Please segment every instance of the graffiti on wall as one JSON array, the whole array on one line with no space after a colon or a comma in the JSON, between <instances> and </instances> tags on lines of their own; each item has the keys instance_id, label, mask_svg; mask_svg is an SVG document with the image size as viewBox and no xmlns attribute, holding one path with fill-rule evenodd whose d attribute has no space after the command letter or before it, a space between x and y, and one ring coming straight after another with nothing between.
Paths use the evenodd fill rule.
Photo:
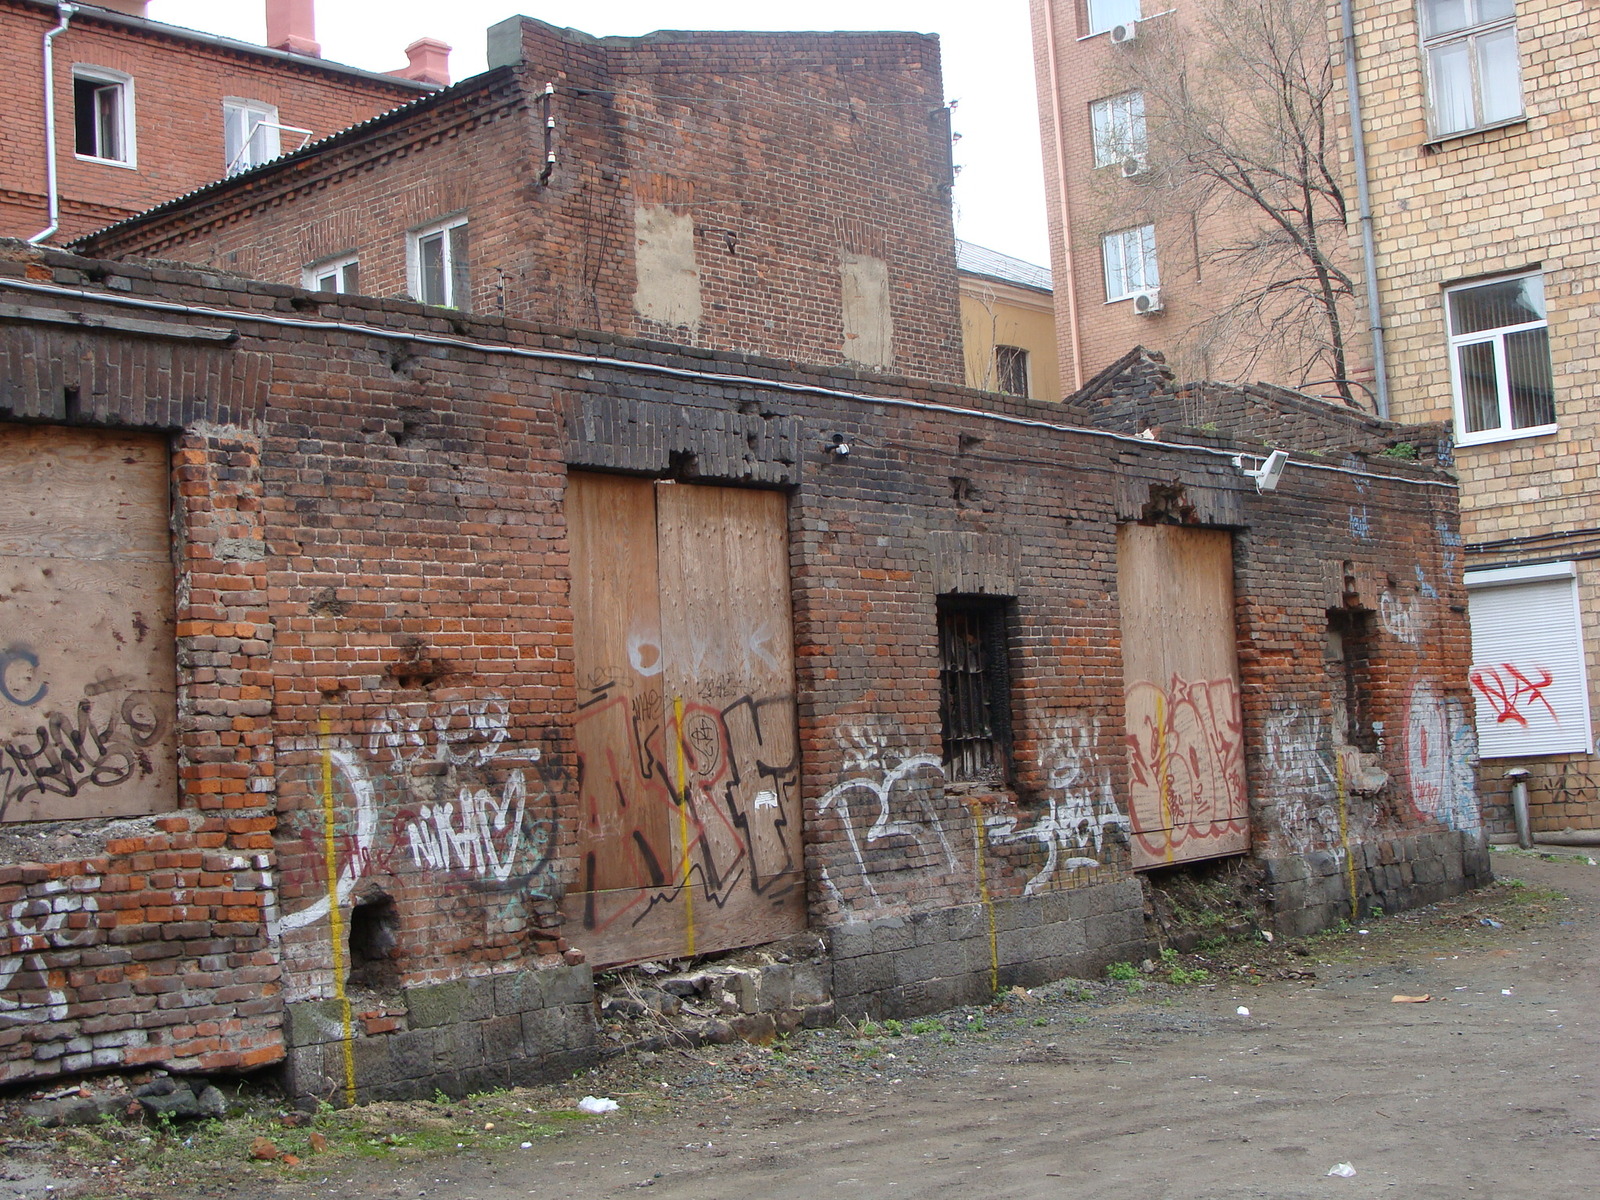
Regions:
<instances>
[{"instance_id":1,"label":"graffiti on wall","mask_svg":"<svg viewBox=\"0 0 1600 1200\"><path fill-rule=\"evenodd\" d=\"M1248 848L1248 814L1244 784L1242 733L1237 687L1231 678L1192 681L1173 676L1167 689L1141 680L1127 690L1128 750L1130 774L1130 818L1135 841L1145 854L1158 861Z\"/></svg>"},{"instance_id":2,"label":"graffiti on wall","mask_svg":"<svg viewBox=\"0 0 1600 1200\"><path fill-rule=\"evenodd\" d=\"M32 729L0 740L0 820L14 804L38 797L75 797L92 789L112 788L155 771L152 750L168 732L171 725L157 696L137 691L119 695L90 686L72 709L39 708L29 715L34 722ZM48 688L41 684L26 697L28 707L43 702ZM126 687L125 681L112 680L112 687ZM19 704L8 691L7 699Z\"/></svg>"},{"instance_id":3,"label":"graffiti on wall","mask_svg":"<svg viewBox=\"0 0 1600 1200\"><path fill-rule=\"evenodd\" d=\"M1419 814L1465 832L1477 832L1481 823L1474 774L1476 743L1473 726L1461 699L1440 696L1433 682L1419 681L1411 689L1407 718L1407 758L1413 803Z\"/></svg>"},{"instance_id":4,"label":"graffiti on wall","mask_svg":"<svg viewBox=\"0 0 1600 1200\"><path fill-rule=\"evenodd\" d=\"M897 755L885 751L873 761L861 761L860 773L843 780L818 801L819 814L837 812L855 865L868 896L875 900L879 896L877 876L892 871L903 882L907 873L958 871L958 857L933 801L942 790L945 774L939 757L931 754ZM831 876L824 883L833 888Z\"/></svg>"},{"instance_id":5,"label":"graffiti on wall","mask_svg":"<svg viewBox=\"0 0 1600 1200\"><path fill-rule=\"evenodd\" d=\"M558 885L552 860L555 838L553 783L544 767L540 748L512 742L508 705L499 698L393 706L381 711L359 744L343 741L324 747L327 768L316 765L286 771L285 791L298 787L320 801L327 790L340 817L336 845L338 902L348 905L362 878L394 871L399 860L440 879L533 898L554 898ZM314 806L284 813L282 831L303 843L300 861L314 871L325 859L320 811ZM279 927L287 931L311 925L329 916L329 896L325 894L280 917Z\"/></svg>"},{"instance_id":6,"label":"graffiti on wall","mask_svg":"<svg viewBox=\"0 0 1600 1200\"><path fill-rule=\"evenodd\" d=\"M1424 617L1422 598L1417 596L1405 600L1386 589L1380 595L1380 620L1386 631L1408 645L1417 645L1422 638Z\"/></svg>"},{"instance_id":7,"label":"graffiti on wall","mask_svg":"<svg viewBox=\"0 0 1600 1200\"><path fill-rule=\"evenodd\" d=\"M676 905L689 913L697 902L720 911L738 895L781 900L800 887L800 849L796 835L797 775L788 696L764 700L742 695L728 703L709 685L699 690L717 699L664 701L657 691L626 695L592 679L578 711L579 745L605 749L579 757L580 820L590 846L581 863L578 889L584 894L583 926L595 933L637 927Z\"/></svg>"},{"instance_id":8,"label":"graffiti on wall","mask_svg":"<svg viewBox=\"0 0 1600 1200\"><path fill-rule=\"evenodd\" d=\"M1559 716L1544 693L1556 682L1551 671L1543 667L1522 667L1506 661L1496 666L1474 667L1469 676L1472 685L1487 701L1498 724L1512 723L1522 728L1528 728L1530 714L1537 719L1540 708L1555 724L1560 725Z\"/></svg>"},{"instance_id":9,"label":"graffiti on wall","mask_svg":"<svg viewBox=\"0 0 1600 1200\"><path fill-rule=\"evenodd\" d=\"M987 818L987 839L990 846L1034 842L1044 847L1045 860L1040 870L1024 884L1024 895L1032 895L1049 886L1059 873L1101 866L1104 844L1109 840L1127 841L1128 821L1116 804L1109 767L1101 757L1101 720L1060 719L1043 745L1039 762L1047 782L1047 810L1030 825L1020 829L1015 815L997 815Z\"/></svg>"},{"instance_id":10,"label":"graffiti on wall","mask_svg":"<svg viewBox=\"0 0 1600 1200\"><path fill-rule=\"evenodd\" d=\"M61 989L61 972L51 970L45 954L93 945L100 935L97 926L99 878L91 876L76 880L47 880L31 887L31 895L20 898L4 908L4 932L10 952L0 957L0 1027L66 1020L70 1010L68 996Z\"/></svg>"},{"instance_id":11,"label":"graffiti on wall","mask_svg":"<svg viewBox=\"0 0 1600 1200\"><path fill-rule=\"evenodd\" d=\"M1269 796L1276 810L1280 830L1287 845L1297 853L1340 844L1342 836L1338 791L1339 781L1331 753L1324 749L1324 723L1298 706L1290 706L1268 714L1263 727L1263 758L1268 778Z\"/></svg>"}]
</instances>

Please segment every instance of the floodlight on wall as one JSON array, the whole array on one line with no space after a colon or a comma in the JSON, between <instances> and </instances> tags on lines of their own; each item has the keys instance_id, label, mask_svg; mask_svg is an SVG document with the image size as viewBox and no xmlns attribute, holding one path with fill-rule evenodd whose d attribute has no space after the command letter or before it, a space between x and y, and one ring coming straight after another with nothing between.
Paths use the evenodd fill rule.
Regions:
<instances>
[{"instance_id":1,"label":"floodlight on wall","mask_svg":"<svg viewBox=\"0 0 1600 1200\"><path fill-rule=\"evenodd\" d=\"M834 434L828 449L837 458L842 459L850 455L852 447L848 440L841 434Z\"/></svg>"},{"instance_id":2,"label":"floodlight on wall","mask_svg":"<svg viewBox=\"0 0 1600 1200\"><path fill-rule=\"evenodd\" d=\"M1264 461L1259 468L1247 468L1244 464L1244 455L1235 455L1232 460L1234 465L1241 473L1255 482L1258 492L1264 493L1275 490L1279 483L1288 460L1288 453L1282 450L1274 450Z\"/></svg>"}]
</instances>

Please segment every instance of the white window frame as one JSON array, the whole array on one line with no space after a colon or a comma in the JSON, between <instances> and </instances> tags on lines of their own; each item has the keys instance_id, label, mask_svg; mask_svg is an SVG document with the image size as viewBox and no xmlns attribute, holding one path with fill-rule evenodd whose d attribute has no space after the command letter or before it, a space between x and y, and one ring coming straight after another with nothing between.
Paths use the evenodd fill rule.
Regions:
<instances>
[{"instance_id":1,"label":"white window frame","mask_svg":"<svg viewBox=\"0 0 1600 1200\"><path fill-rule=\"evenodd\" d=\"M1155 241L1155 228L1153 224L1146 224L1102 235L1102 264L1108 304L1131 299L1140 293L1154 290L1159 287L1159 274ZM1140 282L1130 287L1129 248L1136 249ZM1119 277L1123 288L1119 291L1113 291L1113 276Z\"/></svg>"},{"instance_id":2,"label":"white window frame","mask_svg":"<svg viewBox=\"0 0 1600 1200\"><path fill-rule=\"evenodd\" d=\"M74 64L71 71L73 87L73 113L72 134L75 156L80 161L110 165L128 169L137 169L137 148L135 132L134 82L132 77L123 72L87 64ZM77 150L77 84L81 81L91 82L106 87L116 87L118 95L117 133L120 143L121 156L117 157L83 154Z\"/></svg>"},{"instance_id":3,"label":"white window frame","mask_svg":"<svg viewBox=\"0 0 1600 1200\"><path fill-rule=\"evenodd\" d=\"M1451 302L1452 295L1486 286L1533 278L1540 279L1541 300L1543 296L1543 272L1527 271L1510 275L1474 280L1449 286L1444 291L1444 306L1457 445L1474 445L1550 434L1558 431L1558 422L1518 427L1513 424L1509 376L1505 340L1508 335L1538 329L1546 330L1546 353L1548 358L1548 304L1545 316L1538 320L1460 334L1455 333ZM1468 431L1465 394L1461 377L1460 350L1466 345L1493 343L1500 425L1475 432Z\"/></svg>"},{"instance_id":4,"label":"white window frame","mask_svg":"<svg viewBox=\"0 0 1600 1200\"><path fill-rule=\"evenodd\" d=\"M263 164L282 154L279 114L276 106L259 101L238 97L225 97L222 102L224 127L225 175L230 176ZM234 113L242 114L244 136L243 143L236 148L229 148L230 122ZM259 135L262 146L262 156L258 158L247 153Z\"/></svg>"},{"instance_id":5,"label":"white window frame","mask_svg":"<svg viewBox=\"0 0 1600 1200\"><path fill-rule=\"evenodd\" d=\"M1461 27L1430 34L1428 0L1419 0L1419 26L1421 30L1431 136L1436 139L1450 138L1524 119L1526 111L1522 91L1519 41L1517 35L1515 10L1501 16L1475 21ZM1517 113L1484 118L1483 58L1480 52L1482 43L1508 32L1517 61L1515 84L1519 102ZM1473 120L1463 125L1445 126L1436 100L1441 95L1440 73L1444 52L1463 49L1465 53L1467 76L1466 85L1471 98ZM1476 16L1483 0L1462 0L1471 15Z\"/></svg>"},{"instance_id":6,"label":"white window frame","mask_svg":"<svg viewBox=\"0 0 1600 1200\"><path fill-rule=\"evenodd\" d=\"M340 294L358 294L357 290L348 287L347 268L360 266L359 256L356 252L317 261L302 269L302 285L309 291L330 291ZM336 287L324 288L319 281L332 274L336 280Z\"/></svg>"},{"instance_id":7,"label":"white window frame","mask_svg":"<svg viewBox=\"0 0 1600 1200\"><path fill-rule=\"evenodd\" d=\"M1143 160L1148 152L1146 128L1143 91L1133 90L1093 101L1090 106L1090 120L1095 166L1097 168L1121 164L1126 158L1133 157Z\"/></svg>"},{"instance_id":8,"label":"white window frame","mask_svg":"<svg viewBox=\"0 0 1600 1200\"><path fill-rule=\"evenodd\" d=\"M455 262L451 247L450 231L469 225L467 214L457 214L443 220L410 231L407 236L408 295L417 302L458 309L464 308L470 297L455 296ZM428 300L423 297L422 248L425 241L436 236L442 236L443 280L446 295L442 302Z\"/></svg>"},{"instance_id":9,"label":"white window frame","mask_svg":"<svg viewBox=\"0 0 1600 1200\"><path fill-rule=\"evenodd\" d=\"M1088 29L1086 36L1096 36L1108 32L1117 25L1132 24L1144 19L1140 0L1085 0L1085 18ZM1133 11L1130 16L1125 10L1131 5Z\"/></svg>"},{"instance_id":10,"label":"white window frame","mask_svg":"<svg viewBox=\"0 0 1600 1200\"><path fill-rule=\"evenodd\" d=\"M1543 658L1520 664L1501 661L1506 656L1489 653L1485 644L1499 640L1487 633L1482 612L1474 621L1472 681L1480 753L1483 758L1537 757L1550 754L1591 752L1594 747L1583 622L1576 563L1567 561L1515 567L1466 571L1464 580L1471 604L1474 598L1503 588L1566 581L1570 590L1570 661L1559 665L1567 669L1567 676L1546 683L1544 672L1552 664ZM1502 730L1534 728L1546 706L1565 713L1567 720L1556 722L1561 733L1546 729L1508 738ZM1548 641L1558 631L1551 628L1558 622L1547 619L1518 622L1518 629L1529 629L1529 636ZM1517 707L1519 718L1506 719L1507 700ZM1516 667L1522 677L1512 674L1507 667ZM1566 608L1559 600L1553 608ZM1478 662L1481 654L1490 661Z\"/></svg>"}]
</instances>

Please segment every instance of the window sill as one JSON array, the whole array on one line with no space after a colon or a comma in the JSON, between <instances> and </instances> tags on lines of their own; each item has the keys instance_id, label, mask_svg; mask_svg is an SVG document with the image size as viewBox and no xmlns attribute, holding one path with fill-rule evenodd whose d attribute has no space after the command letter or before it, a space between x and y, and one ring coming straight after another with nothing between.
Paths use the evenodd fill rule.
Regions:
<instances>
[{"instance_id":1,"label":"window sill","mask_svg":"<svg viewBox=\"0 0 1600 1200\"><path fill-rule=\"evenodd\" d=\"M117 167L132 170L137 170L137 162L132 160L118 160L80 154L75 154L75 160L82 162Z\"/></svg>"},{"instance_id":2,"label":"window sill","mask_svg":"<svg viewBox=\"0 0 1600 1200\"><path fill-rule=\"evenodd\" d=\"M1559 426L1554 424L1519 429L1487 431L1459 436L1455 443L1457 448L1485 445L1551 435L1559 432Z\"/></svg>"},{"instance_id":3,"label":"window sill","mask_svg":"<svg viewBox=\"0 0 1600 1200\"><path fill-rule=\"evenodd\" d=\"M1526 126L1530 120L1525 113L1516 117L1493 123L1433 136L1424 141L1422 148L1424 153L1436 153L1450 147L1451 143L1460 142L1475 135Z\"/></svg>"}]
</instances>

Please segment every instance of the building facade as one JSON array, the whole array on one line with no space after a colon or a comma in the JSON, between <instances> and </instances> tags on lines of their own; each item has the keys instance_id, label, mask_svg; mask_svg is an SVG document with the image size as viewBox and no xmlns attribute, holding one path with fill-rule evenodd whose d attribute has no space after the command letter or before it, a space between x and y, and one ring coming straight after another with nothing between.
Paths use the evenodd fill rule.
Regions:
<instances>
[{"instance_id":1,"label":"building facade","mask_svg":"<svg viewBox=\"0 0 1600 1200\"><path fill-rule=\"evenodd\" d=\"M153 1065L199 1073L283 1065L292 1095L349 1100L464 1092L564 1073L595 1055L594 966L694 956L809 932L820 957L780 978L739 1017L752 1036L835 1015L909 1016L1150 952L1140 877L1233 863L1261 904L1250 918L1288 934L1448 895L1488 876L1470 767L1465 596L1454 572L1456 485L1433 464L1378 457L1393 431L1356 422L1322 434L1313 413L1282 408L1276 426L1311 447L1258 489L1259 442L1178 444L1092 425L1171 391L1158 363L1125 361L1072 407L827 368L154 267L85 259L11 243L0 254L0 535L9 637L0 668L0 785L8 834L0 878L11 938L0 962L0 1075L12 1082Z\"/></svg>"},{"instance_id":2,"label":"building facade","mask_svg":"<svg viewBox=\"0 0 1600 1200\"><path fill-rule=\"evenodd\" d=\"M970 387L1057 402L1063 398L1057 353L1052 285L1049 269L963 241L956 242L966 383Z\"/></svg>"},{"instance_id":3,"label":"building facade","mask_svg":"<svg viewBox=\"0 0 1600 1200\"><path fill-rule=\"evenodd\" d=\"M1362 341L1360 375L1398 422L1449 424L1462 491L1462 543L1455 561L1469 584L1476 649L1471 671L1490 820L1497 837L1512 835L1511 780L1527 770L1534 831L1600 828L1600 780L1591 715L1600 659L1600 597L1594 571L1597 488L1595 369L1585 333L1595 316L1594 84L1600 76L1600 50L1588 9L1577 3L1445 4L1358 0L1350 5L1356 105L1347 89L1340 8L1330 4L1325 27L1341 83L1337 95L1338 179L1348 202L1347 248L1351 270L1374 280L1382 345ZM1093 241L1115 232L1082 215L1092 180L1121 168L1094 165L1095 119L1109 98L1111 64L1167 21L1194 31L1204 6L1144 13L1138 3L1034 4L1046 159L1060 165L1053 215L1057 278L1074 262L1080 312L1093 308L1106 270ZM1136 342L1164 345L1160 316L1071 325L1063 304L1063 362L1113 356ZM1195 250L1218 238L1201 220L1191 233L1152 229L1162 299L1188 304ZM1372 253L1364 256L1355 132L1359 119ZM1354 313L1366 325L1367 290Z\"/></svg>"},{"instance_id":4,"label":"building facade","mask_svg":"<svg viewBox=\"0 0 1600 1200\"><path fill-rule=\"evenodd\" d=\"M852 363L871 370L950 382L963 379L950 191L952 165L936 38L913 34L659 33L640 38L598 38L515 17L490 30L491 71L387 117L99 232L81 244L97 255L172 258L293 285L409 297L445 307L649 337L709 349L752 351L811 363Z\"/></svg>"},{"instance_id":5,"label":"building facade","mask_svg":"<svg viewBox=\"0 0 1600 1200\"><path fill-rule=\"evenodd\" d=\"M374 73L321 60L310 24L311 4L268 0L269 39L294 49L273 49L209 35L145 19L143 3L60 5L43 0L0 1L0 37L8 48L8 77L3 88L7 114L0 131L0 236L30 239L50 230L45 240L61 243L428 94L439 86L437 42L413 43L418 79ZM55 203L52 209L45 86L47 68L53 81Z\"/></svg>"}]
</instances>

